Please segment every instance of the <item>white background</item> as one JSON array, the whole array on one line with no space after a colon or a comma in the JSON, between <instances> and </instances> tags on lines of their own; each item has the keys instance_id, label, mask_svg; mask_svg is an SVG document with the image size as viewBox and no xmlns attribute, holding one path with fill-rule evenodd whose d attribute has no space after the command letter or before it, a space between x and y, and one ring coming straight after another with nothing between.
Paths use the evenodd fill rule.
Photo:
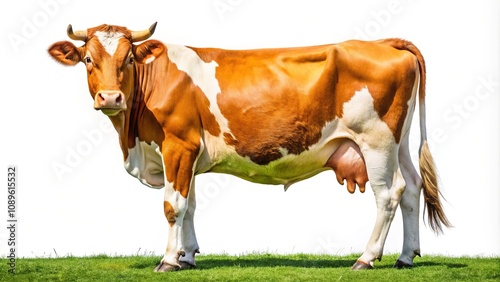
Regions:
<instances>
[{"instance_id":1,"label":"white background","mask_svg":"<svg viewBox=\"0 0 500 282\"><path fill-rule=\"evenodd\" d=\"M18 257L52 257L71 254L78 256L104 253L109 255L152 254L161 255L166 247L167 222L163 214L163 191L146 188L125 172L116 133L105 126L108 118L92 109L93 102L88 92L84 65L64 68L49 57L46 50L54 41L67 40L66 27L70 22L75 29L83 29L105 23L121 25L137 30L146 28L158 20L154 39L177 44L241 49L248 48L310 45L339 42L353 38L368 39L399 37L411 40L420 48L427 62L427 117L429 140L440 174L447 215L455 227L437 237L421 222L421 254L468 255L500 255L499 114L499 62L500 6L498 1L413 1L397 0L363 1L257 1L236 0L172 1L72 1L41 0L31 1L2 1L0 5L1 16L2 84L0 119L0 179L7 183L7 165L16 164L19 170L18 195ZM252 252L345 254L362 252L371 233L375 217L374 197L369 187L365 193L349 194L345 187L338 185L332 171L294 185L284 194L282 187L253 184L227 175L209 174L197 176L198 207L195 219L198 239L202 253L221 253L236 254ZM402 220L398 210L386 243L386 253L399 253L402 246ZM0 256L7 255L7 229L0 228ZM0 191L0 210L6 226L7 194ZM413 123L412 152L416 156L419 137L418 124Z\"/></svg>"}]
</instances>

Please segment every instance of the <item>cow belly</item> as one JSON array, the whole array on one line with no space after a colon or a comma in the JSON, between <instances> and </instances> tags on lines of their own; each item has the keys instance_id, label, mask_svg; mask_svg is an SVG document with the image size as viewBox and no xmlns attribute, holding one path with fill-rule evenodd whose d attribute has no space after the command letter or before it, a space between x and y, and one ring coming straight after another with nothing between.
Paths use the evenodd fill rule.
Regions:
<instances>
[{"instance_id":1,"label":"cow belly","mask_svg":"<svg viewBox=\"0 0 500 282\"><path fill-rule=\"evenodd\" d=\"M251 182L265 184L283 184L288 187L291 184L311 177L326 169L321 164L320 160L316 161L309 159L307 160L301 156L295 156L288 155L272 162L267 165L259 165L254 163L248 158L244 158L235 154L218 163L209 170L211 172L228 173Z\"/></svg>"},{"instance_id":2,"label":"cow belly","mask_svg":"<svg viewBox=\"0 0 500 282\"><path fill-rule=\"evenodd\" d=\"M255 163L248 157L244 157L229 149L228 149L225 154L216 160L211 162L212 164L206 172L214 172L231 174L243 179L256 183L269 184L283 184L287 187L292 184L313 176L328 169L323 166L331 153L325 153L328 149L324 150L312 149L304 152L298 155L284 153L284 156L265 165L260 165Z\"/></svg>"},{"instance_id":3,"label":"cow belly","mask_svg":"<svg viewBox=\"0 0 500 282\"><path fill-rule=\"evenodd\" d=\"M141 141L137 138L135 143L135 147L129 150L128 156L125 162L125 168L129 174L135 177L145 185L154 188L162 188L164 184L163 161L157 145L153 141L151 144Z\"/></svg>"},{"instance_id":4,"label":"cow belly","mask_svg":"<svg viewBox=\"0 0 500 282\"><path fill-rule=\"evenodd\" d=\"M357 144L350 140L346 139L341 144L328 160L325 166L330 167L335 171L337 179L340 184L344 184L344 180L347 180L347 188L350 193L354 193L355 191L356 185L358 185L361 192L365 192L365 185L368 180L366 166L363 157Z\"/></svg>"},{"instance_id":5,"label":"cow belly","mask_svg":"<svg viewBox=\"0 0 500 282\"><path fill-rule=\"evenodd\" d=\"M287 188L292 184L313 176L321 172L330 169L324 165L339 144L331 141L341 137L338 135L344 135L342 131L335 131L338 127L338 121L334 120L326 124L322 130L322 135L318 142L299 154L289 153L287 149L278 147L281 157L266 164L257 164L248 156L239 155L233 147L225 143L224 138L213 136L205 131L205 136L206 151L197 165L204 167L204 169L198 169L198 172L215 172L231 174L243 179L256 183L269 184L283 184Z\"/></svg>"}]
</instances>

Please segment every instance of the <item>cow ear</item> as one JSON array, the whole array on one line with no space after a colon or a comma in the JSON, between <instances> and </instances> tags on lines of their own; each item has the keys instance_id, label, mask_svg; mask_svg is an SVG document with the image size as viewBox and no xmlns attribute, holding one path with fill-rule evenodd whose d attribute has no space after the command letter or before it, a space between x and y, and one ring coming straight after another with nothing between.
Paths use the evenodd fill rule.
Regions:
<instances>
[{"instance_id":1,"label":"cow ear","mask_svg":"<svg viewBox=\"0 0 500 282\"><path fill-rule=\"evenodd\" d=\"M148 64L155 60L157 58L164 52L166 48L164 44L161 42L157 40L149 40L145 42L144 42L139 45L134 46L134 50L133 51L135 58L135 60L139 63L144 64Z\"/></svg>"},{"instance_id":2,"label":"cow ear","mask_svg":"<svg viewBox=\"0 0 500 282\"><path fill-rule=\"evenodd\" d=\"M69 66L73 66L80 62L81 58L80 53L77 47L72 43L68 41L61 41L53 44L49 47L48 52L51 56L53 58L61 64Z\"/></svg>"}]
</instances>

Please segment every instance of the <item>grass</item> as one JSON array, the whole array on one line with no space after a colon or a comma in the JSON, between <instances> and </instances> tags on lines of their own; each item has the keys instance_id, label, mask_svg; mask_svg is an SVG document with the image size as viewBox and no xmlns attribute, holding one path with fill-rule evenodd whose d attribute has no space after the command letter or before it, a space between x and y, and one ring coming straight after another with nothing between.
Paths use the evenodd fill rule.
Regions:
<instances>
[{"instance_id":1,"label":"grass","mask_svg":"<svg viewBox=\"0 0 500 282\"><path fill-rule=\"evenodd\" d=\"M438 256L427 256L415 259L415 266L411 269L404 269L400 270L392 268L392 264L396 261L398 255L386 255L381 262L375 262L375 269L366 271L351 271L350 267L355 261L358 255L342 256L316 255L299 254L295 255L253 254L240 256L214 255L203 255L197 256L198 268L191 270L169 273L154 273L153 269L159 261L160 257L147 256L111 257L105 255L81 258L77 257L56 258L18 259L14 275L7 273L7 259L1 259L2 271L0 275L0 281L413 281L500 281L500 257L492 258L454 258Z\"/></svg>"}]
</instances>

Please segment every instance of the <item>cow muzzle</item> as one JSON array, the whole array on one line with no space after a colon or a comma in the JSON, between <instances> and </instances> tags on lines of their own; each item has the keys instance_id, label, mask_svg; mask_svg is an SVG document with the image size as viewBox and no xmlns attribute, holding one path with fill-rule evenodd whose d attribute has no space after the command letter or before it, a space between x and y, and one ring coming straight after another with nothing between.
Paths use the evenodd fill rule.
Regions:
<instances>
[{"instance_id":1,"label":"cow muzzle","mask_svg":"<svg viewBox=\"0 0 500 282\"><path fill-rule=\"evenodd\" d=\"M109 116L113 116L117 115L120 111L124 111L127 107L124 95L121 91L100 91L96 93L94 100L94 109L100 110L105 114Z\"/></svg>"}]
</instances>

